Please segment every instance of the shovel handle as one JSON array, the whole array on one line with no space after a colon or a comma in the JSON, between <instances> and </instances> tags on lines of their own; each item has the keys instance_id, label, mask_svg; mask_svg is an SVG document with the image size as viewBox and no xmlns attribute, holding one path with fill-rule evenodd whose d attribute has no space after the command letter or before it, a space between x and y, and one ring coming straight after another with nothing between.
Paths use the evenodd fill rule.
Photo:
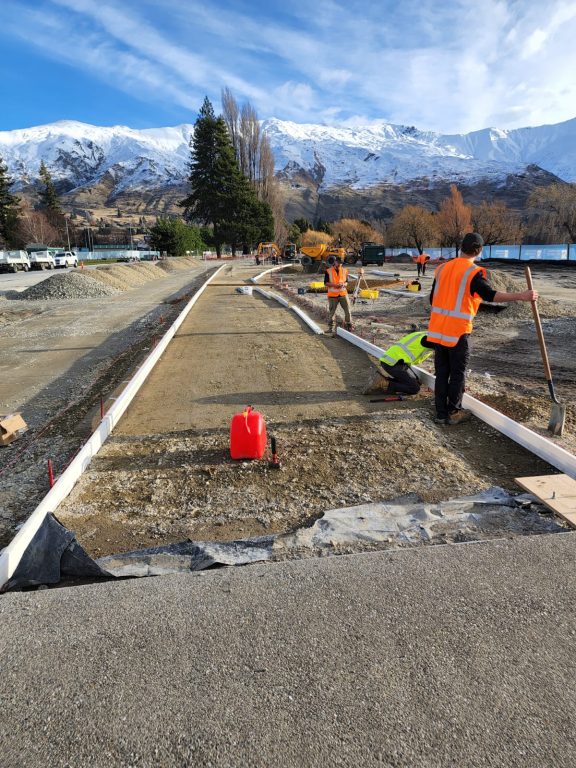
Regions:
<instances>
[{"instance_id":1,"label":"shovel handle","mask_svg":"<svg viewBox=\"0 0 576 768\"><path fill-rule=\"evenodd\" d=\"M549 384L552 382L552 376L547 353L539 312L536 301L530 301L536 329L546 377ZM531 273L529 265L524 268L527 284L529 290L533 290L533 286Z\"/></svg>"}]
</instances>

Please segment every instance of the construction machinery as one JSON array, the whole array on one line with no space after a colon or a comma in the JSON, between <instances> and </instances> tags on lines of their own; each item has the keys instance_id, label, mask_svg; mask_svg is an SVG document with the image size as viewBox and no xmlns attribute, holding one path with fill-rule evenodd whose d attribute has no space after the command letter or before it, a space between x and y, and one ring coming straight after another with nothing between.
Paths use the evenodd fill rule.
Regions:
<instances>
[{"instance_id":1,"label":"construction machinery","mask_svg":"<svg viewBox=\"0 0 576 768\"><path fill-rule=\"evenodd\" d=\"M336 258L341 258L344 262L346 259L346 249L325 244L320 244L313 246L304 246L300 248L301 258L301 262L306 272L313 272L318 271L319 267L326 264L330 266L334 264Z\"/></svg>"},{"instance_id":2,"label":"construction machinery","mask_svg":"<svg viewBox=\"0 0 576 768\"><path fill-rule=\"evenodd\" d=\"M275 243L271 242L262 242L258 244L257 255L257 259L261 260L268 259L276 260L281 254L281 250L279 246Z\"/></svg>"}]
</instances>

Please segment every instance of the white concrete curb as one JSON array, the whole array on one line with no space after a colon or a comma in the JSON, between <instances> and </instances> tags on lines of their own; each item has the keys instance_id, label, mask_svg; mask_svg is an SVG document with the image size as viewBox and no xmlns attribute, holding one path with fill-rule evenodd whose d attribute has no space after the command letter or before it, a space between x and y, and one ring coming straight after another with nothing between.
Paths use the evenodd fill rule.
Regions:
<instances>
[{"instance_id":1,"label":"white concrete curb","mask_svg":"<svg viewBox=\"0 0 576 768\"><path fill-rule=\"evenodd\" d=\"M469 395L465 394L463 400L463 405L477 417L511 439L553 466L576 480L576 457L550 440L536 433ZM382 356L384 350L352 333L338 327L337 334L346 340L362 349L369 354L378 358ZM430 389L434 389L435 377L421 368L414 366L420 378Z\"/></svg>"},{"instance_id":2,"label":"white concrete curb","mask_svg":"<svg viewBox=\"0 0 576 768\"><path fill-rule=\"evenodd\" d=\"M277 294L265 291L265 290L257 286L254 290L266 298L276 300L284 306L291 309L293 311L310 327L313 332L319 335L323 333L322 329L299 307L295 305L291 305L285 298Z\"/></svg>"},{"instance_id":3,"label":"white concrete curb","mask_svg":"<svg viewBox=\"0 0 576 768\"><path fill-rule=\"evenodd\" d=\"M283 264L266 270L249 279L253 283L257 283L261 278L270 273L276 271L283 269L289 265L287 264Z\"/></svg>"},{"instance_id":4,"label":"white concrete curb","mask_svg":"<svg viewBox=\"0 0 576 768\"><path fill-rule=\"evenodd\" d=\"M98 427L73 460L22 526L14 538L0 554L0 588L11 578L22 556L48 513L55 511L64 498L68 496L75 484L88 466L118 422L143 383L192 308L207 286L227 265L222 265L202 286L191 299L157 345L131 379L121 394L106 414Z\"/></svg>"},{"instance_id":5,"label":"white concrete curb","mask_svg":"<svg viewBox=\"0 0 576 768\"><path fill-rule=\"evenodd\" d=\"M319 335L323 335L323 331L317 323L313 320L299 307L295 305L291 305L290 307L313 331L313 332Z\"/></svg>"}]
</instances>

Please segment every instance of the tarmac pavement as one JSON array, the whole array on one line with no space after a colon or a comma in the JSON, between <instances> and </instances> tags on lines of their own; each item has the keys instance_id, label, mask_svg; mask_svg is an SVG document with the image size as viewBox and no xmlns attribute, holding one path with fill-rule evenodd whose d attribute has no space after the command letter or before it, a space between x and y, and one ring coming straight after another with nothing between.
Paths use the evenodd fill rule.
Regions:
<instances>
[{"instance_id":1,"label":"tarmac pavement","mask_svg":"<svg viewBox=\"0 0 576 768\"><path fill-rule=\"evenodd\" d=\"M576 538L571 533L219 569L193 574L0 595L0 765L4 768L35 766L423 766L535 766L573 767L576 763L576 740L572 723L576 700L576 580L574 573Z\"/></svg>"}]
</instances>

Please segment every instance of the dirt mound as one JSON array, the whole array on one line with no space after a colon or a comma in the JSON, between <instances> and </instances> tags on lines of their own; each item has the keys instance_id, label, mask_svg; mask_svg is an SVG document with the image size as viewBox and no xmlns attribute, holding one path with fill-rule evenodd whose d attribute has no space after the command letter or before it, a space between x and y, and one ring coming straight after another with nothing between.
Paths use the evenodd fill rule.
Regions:
<instances>
[{"instance_id":1,"label":"dirt mound","mask_svg":"<svg viewBox=\"0 0 576 768\"><path fill-rule=\"evenodd\" d=\"M114 295L117 291L115 287L103 285L87 274L80 272L71 272L55 275L17 294L14 298L24 300L66 299L91 298Z\"/></svg>"},{"instance_id":2,"label":"dirt mound","mask_svg":"<svg viewBox=\"0 0 576 768\"><path fill-rule=\"evenodd\" d=\"M526 283L514 278L508 273L497 270L488 270L487 275L489 281L493 288L500 292L521 292L527 290ZM558 302L550 299L540 298L538 302L539 313L545 317L561 317L566 315L572 309L563 306ZM532 317L532 309L529 302L510 302L505 310L500 314L500 318L511 317L518 319L528 319Z\"/></svg>"},{"instance_id":3,"label":"dirt mound","mask_svg":"<svg viewBox=\"0 0 576 768\"><path fill-rule=\"evenodd\" d=\"M155 262L154 265L158 268L169 273L192 268L198 266L198 262L189 257L174 257Z\"/></svg>"}]
</instances>

